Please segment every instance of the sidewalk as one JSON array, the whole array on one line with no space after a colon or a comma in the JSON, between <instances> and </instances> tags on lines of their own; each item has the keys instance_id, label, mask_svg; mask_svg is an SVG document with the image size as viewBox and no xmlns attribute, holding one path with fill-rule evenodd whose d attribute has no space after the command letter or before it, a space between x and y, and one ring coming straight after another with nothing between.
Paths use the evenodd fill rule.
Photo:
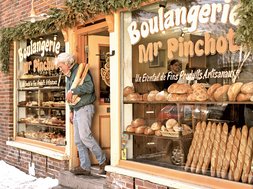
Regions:
<instances>
[{"instance_id":1,"label":"sidewalk","mask_svg":"<svg viewBox=\"0 0 253 189\"><path fill-rule=\"evenodd\" d=\"M51 189L59 184L57 179L48 178L37 178L29 175L10 165L1 160L0 161L0 189Z\"/></svg>"}]
</instances>

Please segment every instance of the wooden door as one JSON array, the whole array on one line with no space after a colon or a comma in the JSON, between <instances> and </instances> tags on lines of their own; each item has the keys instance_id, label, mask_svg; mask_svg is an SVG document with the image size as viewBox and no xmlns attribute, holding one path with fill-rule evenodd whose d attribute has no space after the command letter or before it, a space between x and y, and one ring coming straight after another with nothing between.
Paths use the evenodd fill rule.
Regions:
<instances>
[{"instance_id":1,"label":"wooden door","mask_svg":"<svg viewBox=\"0 0 253 189\"><path fill-rule=\"evenodd\" d=\"M110 64L106 54L108 52L109 54L109 37L105 36L92 35L88 35L88 62L90 66L90 70L92 74L95 86L96 96L97 98L95 104L95 114L94 114L92 130L95 138L104 152L106 152L107 159L110 160L110 98L109 100L110 94L110 88L109 84L110 80L108 80L108 74L110 74ZM98 164L95 158L91 153L91 160L92 164ZM106 74L107 78L103 76Z\"/></svg>"}]
</instances>

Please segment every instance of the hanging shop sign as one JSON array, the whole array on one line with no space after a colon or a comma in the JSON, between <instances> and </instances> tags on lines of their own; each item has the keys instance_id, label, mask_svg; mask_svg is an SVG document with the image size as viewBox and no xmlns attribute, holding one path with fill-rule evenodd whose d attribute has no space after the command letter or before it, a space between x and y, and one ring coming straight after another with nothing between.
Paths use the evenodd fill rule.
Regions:
<instances>
[{"instance_id":1,"label":"hanging shop sign","mask_svg":"<svg viewBox=\"0 0 253 189\"><path fill-rule=\"evenodd\" d=\"M143 21L139 26L136 21L131 22L128 28L131 44L134 45L138 43L142 38L146 38L150 35L167 30L176 26L185 25L189 25L188 32L195 32L199 23L205 24L209 22L213 23L220 22L224 24L230 23L234 26L238 25L239 21L236 17L236 12L235 12L239 5L231 6L231 0L224 0L224 4L220 3L216 3L199 5L195 5L189 8L189 10L185 7L170 10L165 13L163 7L159 8L157 16L151 18L147 21ZM182 37L176 38L169 38L167 41L167 53L168 59L173 59L177 52L179 57L189 57L216 54L216 53L223 54L228 51L233 53L239 50L239 46L235 45L234 38L235 32L231 27L225 36L219 36L217 39L212 37L208 32L204 32L204 40L200 39L197 42L187 41ZM159 49L162 49L165 44L158 40L157 42L149 43L146 46L142 44L139 45L139 63L153 62L154 58L158 56ZM217 17L219 13L220 17Z\"/></svg>"}]
</instances>

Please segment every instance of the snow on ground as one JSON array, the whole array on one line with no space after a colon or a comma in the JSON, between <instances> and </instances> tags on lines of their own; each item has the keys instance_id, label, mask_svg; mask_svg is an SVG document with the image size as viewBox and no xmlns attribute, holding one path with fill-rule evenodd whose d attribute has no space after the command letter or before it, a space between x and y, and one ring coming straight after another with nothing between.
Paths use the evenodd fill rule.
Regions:
<instances>
[{"instance_id":1,"label":"snow on ground","mask_svg":"<svg viewBox=\"0 0 253 189\"><path fill-rule=\"evenodd\" d=\"M8 164L1 160L0 163L0 189L50 189L53 187L58 185L58 180L47 177L48 178L38 178L31 176Z\"/></svg>"}]
</instances>

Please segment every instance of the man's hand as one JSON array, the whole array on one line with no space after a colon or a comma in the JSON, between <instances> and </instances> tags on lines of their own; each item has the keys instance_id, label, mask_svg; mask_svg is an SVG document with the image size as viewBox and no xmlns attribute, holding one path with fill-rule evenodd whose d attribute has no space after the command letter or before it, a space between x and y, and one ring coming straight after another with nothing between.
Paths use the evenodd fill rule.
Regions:
<instances>
[{"instance_id":1,"label":"man's hand","mask_svg":"<svg viewBox=\"0 0 253 189\"><path fill-rule=\"evenodd\" d=\"M70 112L70 123L73 124L73 120L74 114L73 112Z\"/></svg>"},{"instance_id":2,"label":"man's hand","mask_svg":"<svg viewBox=\"0 0 253 189\"><path fill-rule=\"evenodd\" d=\"M69 103L73 102L72 101L72 97L73 95L71 90L69 90L66 95L66 101Z\"/></svg>"}]
</instances>

